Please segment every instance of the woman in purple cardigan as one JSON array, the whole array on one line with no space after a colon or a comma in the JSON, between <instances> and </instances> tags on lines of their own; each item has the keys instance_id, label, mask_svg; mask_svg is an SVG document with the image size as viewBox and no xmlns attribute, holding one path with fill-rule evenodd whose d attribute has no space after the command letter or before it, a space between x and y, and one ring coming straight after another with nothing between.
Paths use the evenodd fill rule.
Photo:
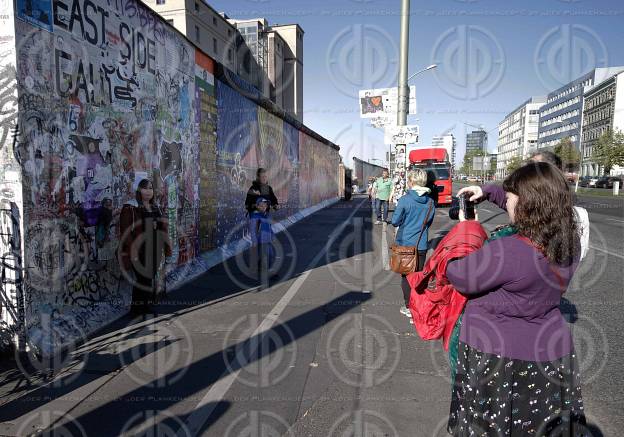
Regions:
<instances>
[{"instance_id":1,"label":"woman in purple cardigan","mask_svg":"<svg viewBox=\"0 0 624 437\"><path fill-rule=\"evenodd\" d=\"M469 297L463 317L448 430L457 436L488 435L517 436L582 435L585 422L578 369L570 331L559 309L561 295L566 289L578 264L580 245L573 209L572 195L561 172L548 163L535 163L520 167L504 181L507 209L517 234L495 240L464 258L449 263L446 276L459 292Z\"/></svg>"}]
</instances>

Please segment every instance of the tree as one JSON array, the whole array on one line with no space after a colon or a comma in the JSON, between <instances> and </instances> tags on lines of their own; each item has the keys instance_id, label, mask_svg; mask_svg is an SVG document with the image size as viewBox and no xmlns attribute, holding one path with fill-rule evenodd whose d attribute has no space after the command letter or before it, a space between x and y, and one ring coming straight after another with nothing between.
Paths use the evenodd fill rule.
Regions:
<instances>
[{"instance_id":1,"label":"tree","mask_svg":"<svg viewBox=\"0 0 624 437\"><path fill-rule=\"evenodd\" d=\"M507 174L510 174L522 166L523 164L521 157L517 156L512 156L511 158L507 160L506 164L506 168Z\"/></svg>"},{"instance_id":2,"label":"tree","mask_svg":"<svg viewBox=\"0 0 624 437\"><path fill-rule=\"evenodd\" d=\"M464 160L461 169L461 173L465 175L473 175L473 158L486 155L485 151L481 149L476 149L469 152L464 156Z\"/></svg>"},{"instance_id":3,"label":"tree","mask_svg":"<svg viewBox=\"0 0 624 437\"><path fill-rule=\"evenodd\" d=\"M579 167L581 158L580 154L572 141L569 137L567 137L560 140L558 144L554 148L554 153L559 156L562 161L563 170L570 172L577 171Z\"/></svg>"},{"instance_id":4,"label":"tree","mask_svg":"<svg viewBox=\"0 0 624 437\"><path fill-rule=\"evenodd\" d=\"M624 165L624 135L621 131L613 132L610 130L602 134L595 143L592 152L592 160L599 165L603 167L605 175L608 175L614 166L620 166Z\"/></svg>"}]
</instances>

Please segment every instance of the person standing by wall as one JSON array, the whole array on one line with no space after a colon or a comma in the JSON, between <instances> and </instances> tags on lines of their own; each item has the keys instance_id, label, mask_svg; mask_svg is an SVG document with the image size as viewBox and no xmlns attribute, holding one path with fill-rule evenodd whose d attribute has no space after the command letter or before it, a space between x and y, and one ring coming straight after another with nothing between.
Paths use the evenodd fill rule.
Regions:
<instances>
[{"instance_id":1,"label":"person standing by wall","mask_svg":"<svg viewBox=\"0 0 624 437\"><path fill-rule=\"evenodd\" d=\"M421 271L425 263L428 246L428 230L432 223L435 215L435 204L429 196L430 189L426 187L427 175L424 170L418 169L409 172L407 176L407 193L399 199L392 217L392 225L398 228L396 235L395 243L400 246L412 246L417 247L418 255L418 262L417 271ZM406 277L402 275L401 287L403 292L404 304L399 311L410 318L411 314L408 308L411 289Z\"/></svg>"},{"instance_id":2,"label":"person standing by wall","mask_svg":"<svg viewBox=\"0 0 624 437\"><path fill-rule=\"evenodd\" d=\"M154 190L151 181L146 178L139 182L135 192L135 198L127 202L122 208L120 219L120 226L121 240L119 248L119 255L123 271L126 276L132 278L133 286L131 312L136 313L145 313L150 309L151 303L155 303L159 290L157 290L158 282L164 283L163 256L170 257L172 252L168 234L168 223L159 206L155 203Z\"/></svg>"},{"instance_id":3,"label":"person standing by wall","mask_svg":"<svg viewBox=\"0 0 624 437\"><path fill-rule=\"evenodd\" d=\"M374 224L381 224L383 219L384 222L388 222L388 211L390 195L393 187L393 183L389 176L388 170L382 170L382 176L375 181L373 185L376 202L375 212L377 216L377 220Z\"/></svg>"},{"instance_id":4,"label":"person standing by wall","mask_svg":"<svg viewBox=\"0 0 624 437\"><path fill-rule=\"evenodd\" d=\"M256 175L256 177L248 191L245 202L245 206L249 215L256 210L257 201L259 197L263 197L270 202L270 207L276 210L279 209L279 202L273 191L272 187L268 183L268 178L266 169L262 168L258 168Z\"/></svg>"}]
</instances>

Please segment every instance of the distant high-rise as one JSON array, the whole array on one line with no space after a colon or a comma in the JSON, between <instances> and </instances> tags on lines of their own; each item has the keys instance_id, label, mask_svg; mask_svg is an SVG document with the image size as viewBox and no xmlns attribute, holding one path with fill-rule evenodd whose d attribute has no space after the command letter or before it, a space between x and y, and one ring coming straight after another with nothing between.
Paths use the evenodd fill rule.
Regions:
<instances>
[{"instance_id":1,"label":"distant high-rise","mask_svg":"<svg viewBox=\"0 0 624 437\"><path fill-rule=\"evenodd\" d=\"M432 139L432 147L442 147L446 148L452 167L455 165L456 149L456 140L453 134L448 133L443 135L435 136Z\"/></svg>"},{"instance_id":2,"label":"distant high-rise","mask_svg":"<svg viewBox=\"0 0 624 437\"><path fill-rule=\"evenodd\" d=\"M476 130L466 135L466 155L474 151L479 150L487 152L487 135L486 131L482 130Z\"/></svg>"}]
</instances>

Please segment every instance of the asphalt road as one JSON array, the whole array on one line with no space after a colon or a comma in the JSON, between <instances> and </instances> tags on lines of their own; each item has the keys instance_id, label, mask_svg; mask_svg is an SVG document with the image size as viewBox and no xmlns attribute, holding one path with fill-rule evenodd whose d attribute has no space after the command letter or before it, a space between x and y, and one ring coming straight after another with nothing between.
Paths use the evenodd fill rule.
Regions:
<instances>
[{"instance_id":1,"label":"asphalt road","mask_svg":"<svg viewBox=\"0 0 624 437\"><path fill-rule=\"evenodd\" d=\"M217 267L184 288L171 294L155 318L122 320L57 363L65 369L47 382L32 373L32 386L25 385L24 372L8 367L4 372L0 404L0 435L27 435L43 429L63 435L112 436L116 435L297 436L444 436L450 398L449 368L440 342L421 341L408 319L397 311L402 302L398 276L384 269L385 251L392 230L372 224L370 206L362 196L315 213L278 236L280 277L264 288L245 275L246 258L242 257ZM621 320L624 278L621 258L608 254L621 246L623 224L606 220L618 217L614 209L589 205L594 248L579 270L562 306L573 330L586 381L583 388L588 418L605 436L618 435L624 427L621 412L623 387L621 373L622 353ZM491 204L479 205L480 219L488 229L507 221L506 213ZM439 208L429 240L436 241L453 225L444 208Z\"/></svg>"}]
</instances>

